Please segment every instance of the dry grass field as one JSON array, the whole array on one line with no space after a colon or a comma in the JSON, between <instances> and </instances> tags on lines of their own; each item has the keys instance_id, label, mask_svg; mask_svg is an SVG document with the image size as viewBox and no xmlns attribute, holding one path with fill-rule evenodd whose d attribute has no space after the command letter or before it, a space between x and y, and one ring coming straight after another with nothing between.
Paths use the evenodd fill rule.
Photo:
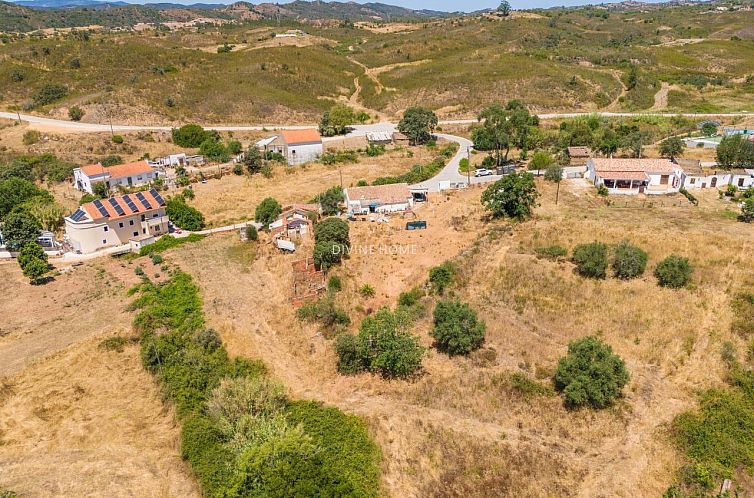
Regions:
<instances>
[{"instance_id":1,"label":"dry grass field","mask_svg":"<svg viewBox=\"0 0 754 498\"><path fill-rule=\"evenodd\" d=\"M13 490L23 497L76 496L147 496L151 497L200 496L188 468L179 457L177 426L171 409L163 405L160 393L150 376L142 369L136 343L126 344L121 352L103 349L100 344L104 338L130 335L131 314L125 311L125 289L138 281L132 264L113 259L103 259L69 269L44 286L29 286L15 263L0 263L2 294L0 336L0 488ZM144 262L139 262L152 276L160 270Z\"/></svg>"},{"instance_id":2,"label":"dry grass field","mask_svg":"<svg viewBox=\"0 0 754 498\"><path fill-rule=\"evenodd\" d=\"M461 277L453 294L470 303L487 323L486 348L465 359L451 359L430 349L422 376L412 382L388 381L369 375L347 377L336 374L333 343L312 325L299 323L290 304L291 263L302 255L278 255L263 240L255 251L230 236L212 238L174 250L166 257L194 275L201 289L209 323L219 330L231 354L262 358L296 397L315 398L366 418L383 452L384 487L390 496L659 496L675 479L683 458L669 442L669 424L677 414L695 407L697 390L722 384L724 369L720 354L723 341L732 341L742 355L746 345L729 333L730 297L754 279L754 271L745 264L754 242L754 232L725 215L728 206L713 192L703 192L699 208L680 198L666 198L653 204L634 201L608 207L588 189L567 181L555 207L553 187L541 183L543 197L535 219L518 225L486 222L478 201L480 189L433 197L418 213L431 227L425 232L406 232L398 219L389 224L351 223L353 247L415 245L415 250L403 254L355 252L335 271L345 282L337 301L350 313L354 330L363 316L384 305L394 305L399 292L423 283L430 267L450 258L457 261ZM512 387L511 373L523 373L546 385L569 341L587 335L599 335L625 359L632 376L623 400L603 412L565 410L559 396L523 394ZM567 247L596 239L611 244L626 239L644 248L651 255L647 275L634 281L592 281L576 276L570 263L538 260L532 248L558 243ZM651 275L652 266L672 252L689 257L696 270L691 288L680 290L660 289ZM414 329L426 347L431 347L429 314ZM376 296L364 299L355 291L366 282L376 287ZM425 303L431 312L432 297Z\"/></svg>"},{"instance_id":3,"label":"dry grass field","mask_svg":"<svg viewBox=\"0 0 754 498\"><path fill-rule=\"evenodd\" d=\"M553 185L537 180L542 195L534 219L519 224L488 220L479 202L480 187L433 196L416 210L429 229L407 232L398 216L387 223L351 222L352 254L331 272L344 280L336 301L351 316L350 330L356 330L361 319L383 306L395 306L399 293L424 284L430 268L447 260L455 261L459 277L449 293L471 304L488 326L485 347L466 358L450 358L431 348L431 313L436 297L424 297L425 312L412 330L428 349L422 375L410 381L390 381L371 375L343 376L336 373L333 340L316 325L300 322L291 304L292 262L311 253L311 241L303 243L295 255L277 254L264 234L256 245L239 242L237 234L217 235L164 252L165 261L192 274L201 291L208 325L218 330L230 354L262 359L295 399L315 399L363 417L382 452L383 487L387 497L658 496L674 482L684 458L671 443L669 427L676 414L695 408L697 391L723 384L722 343L731 341L742 358L747 347L740 337L730 335L731 297L754 283L754 270L746 263L754 245L754 229L731 219L732 205L712 191L699 193L700 205L693 206L680 196L644 200L612 198L609 206L579 179L562 183L558 206ZM102 338L131 331L125 290L138 280L133 269L140 264L151 277L162 271L142 257L135 262L106 258L65 271L45 286L28 286L15 265L2 263L0 315L11 317L0 326L0 365L6 365L0 398L0 485L26 496L69 495L106 496L197 496L196 484L177 454L177 428L171 409L163 407L156 385L141 368L136 345L127 345L121 353L97 347ZM610 409L569 411L549 387L550 377L570 340L597 334L625 359L632 377L621 399ZM270 195L284 202L303 202L340 181L337 166L311 165L288 175L279 167L272 179L231 176L197 185L194 203L215 226L252 215L255 204ZM571 262L537 259L533 249L557 243L568 248L596 240L612 245L626 239L650 253L647 274L633 281L583 279L575 274ZM403 170L434 155L418 148L410 159L402 150L341 167L344 185ZM650 270L670 252L689 257L695 268L692 286L678 291L658 287ZM540 383L541 392L525 392L516 387L515 373ZM376 295L364 298L357 290L366 283L374 287ZM751 480L742 474L734 480L748 492Z\"/></svg>"},{"instance_id":4,"label":"dry grass field","mask_svg":"<svg viewBox=\"0 0 754 498\"><path fill-rule=\"evenodd\" d=\"M413 165L429 163L437 153L424 147L412 147L408 149L393 149L381 156L374 157L360 156L357 163L328 165L313 163L294 168L281 165L274 165L272 178L266 178L261 175L247 176L226 176L221 179L209 181L205 184L195 184L193 188L197 197L190 203L204 214L206 222L212 226L221 226L253 218L256 205L267 197L273 197L283 204L297 202L308 202L311 198L333 186L342 184L346 187L356 185L359 180L366 180L370 182L378 177L406 173Z\"/></svg>"}]
</instances>

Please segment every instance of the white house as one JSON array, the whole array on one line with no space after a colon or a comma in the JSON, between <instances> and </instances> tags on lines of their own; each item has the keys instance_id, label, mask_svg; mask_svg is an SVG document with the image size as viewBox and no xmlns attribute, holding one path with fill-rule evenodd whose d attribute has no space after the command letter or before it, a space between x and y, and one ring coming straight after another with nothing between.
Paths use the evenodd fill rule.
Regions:
<instances>
[{"instance_id":1,"label":"white house","mask_svg":"<svg viewBox=\"0 0 754 498\"><path fill-rule=\"evenodd\" d=\"M85 191L89 193L93 193L93 185L98 182L103 182L107 185L109 189L120 185L129 187L143 185L150 183L158 177L158 172L154 170L146 160L136 162L106 167L99 163L80 167L73 170L74 176L74 186L79 190Z\"/></svg>"},{"instance_id":2,"label":"white house","mask_svg":"<svg viewBox=\"0 0 754 498\"><path fill-rule=\"evenodd\" d=\"M373 186L355 187L344 189L345 202L348 215L362 215L372 213L388 213L405 211L413 207L414 201L413 196L406 183Z\"/></svg>"},{"instance_id":3,"label":"white house","mask_svg":"<svg viewBox=\"0 0 754 498\"><path fill-rule=\"evenodd\" d=\"M316 129L301 129L297 130L283 130L276 136L261 140L255 145L265 153L270 152L279 153L283 155L289 165L301 164L316 160L323 152L323 146L321 137L319 133Z\"/></svg>"},{"instance_id":4,"label":"white house","mask_svg":"<svg viewBox=\"0 0 754 498\"><path fill-rule=\"evenodd\" d=\"M590 158L587 162L587 170L585 176L596 186L605 186L610 193L631 195L642 194L665 194L679 192L683 182L683 170L677 165L667 159L638 159Z\"/></svg>"},{"instance_id":5,"label":"white house","mask_svg":"<svg viewBox=\"0 0 754 498\"><path fill-rule=\"evenodd\" d=\"M734 185L740 190L744 190L754 186L754 169L738 169L724 170L706 169L702 168L700 162L695 160L678 160L679 164L683 167L685 178L682 186L688 190L711 188L725 189L729 185Z\"/></svg>"},{"instance_id":6,"label":"white house","mask_svg":"<svg viewBox=\"0 0 754 498\"><path fill-rule=\"evenodd\" d=\"M90 253L106 247L130 244L143 245L150 235L156 237L168 233L168 218L166 214L165 201L156 190L152 190L97 200L82 205L72 214L65 218L66 237L75 252Z\"/></svg>"}]
</instances>

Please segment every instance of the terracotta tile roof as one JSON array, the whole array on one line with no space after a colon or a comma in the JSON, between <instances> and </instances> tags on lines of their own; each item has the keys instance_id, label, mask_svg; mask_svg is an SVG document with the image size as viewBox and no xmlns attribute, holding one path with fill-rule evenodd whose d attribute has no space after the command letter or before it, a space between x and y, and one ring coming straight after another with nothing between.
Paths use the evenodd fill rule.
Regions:
<instances>
[{"instance_id":1,"label":"terracotta tile roof","mask_svg":"<svg viewBox=\"0 0 754 498\"><path fill-rule=\"evenodd\" d=\"M287 205L282 208L282 212L285 212L293 210L297 210L319 212L320 208L319 204L313 203L295 203L293 204Z\"/></svg>"},{"instance_id":2,"label":"terracotta tile roof","mask_svg":"<svg viewBox=\"0 0 754 498\"><path fill-rule=\"evenodd\" d=\"M411 197L407 183L400 183L398 184L392 184L373 186L354 187L346 189L349 201L360 201L378 200L384 202L402 202Z\"/></svg>"},{"instance_id":3,"label":"terracotta tile roof","mask_svg":"<svg viewBox=\"0 0 754 498\"><path fill-rule=\"evenodd\" d=\"M103 207L107 213L107 219L112 220L129 217L139 214L151 213L162 207L153 194L149 191L142 191L143 195L146 201L152 207L148 208L141 202L135 194L127 194L130 199L138 210L131 209L123 196L115 196L108 199L102 199L101 202ZM106 218L100 212L94 201L83 204L81 207L88 215L93 220L101 220ZM122 208L124 214L120 216L112 204L113 201Z\"/></svg>"},{"instance_id":4,"label":"terracotta tile roof","mask_svg":"<svg viewBox=\"0 0 754 498\"><path fill-rule=\"evenodd\" d=\"M593 158L591 160L594 165L596 171L600 173L608 171L618 171L622 172L633 171L649 173L673 173L678 167L667 159L652 159L648 158L636 159L612 158Z\"/></svg>"},{"instance_id":5,"label":"terracotta tile roof","mask_svg":"<svg viewBox=\"0 0 754 498\"><path fill-rule=\"evenodd\" d=\"M587 157L591 157L593 151L589 147L579 146L574 146L572 147L568 147L567 151L569 156L573 158L575 157L580 158Z\"/></svg>"},{"instance_id":6,"label":"terracotta tile roof","mask_svg":"<svg viewBox=\"0 0 754 498\"><path fill-rule=\"evenodd\" d=\"M282 130L280 134L285 142L285 143L289 145L311 143L321 143L321 137L317 129L311 129Z\"/></svg>"},{"instance_id":7,"label":"terracotta tile roof","mask_svg":"<svg viewBox=\"0 0 754 498\"><path fill-rule=\"evenodd\" d=\"M151 172L153 170L146 160L107 167L104 167L99 163L93 165L89 165L81 167L81 171L89 177L109 174L110 178L121 178Z\"/></svg>"}]
</instances>

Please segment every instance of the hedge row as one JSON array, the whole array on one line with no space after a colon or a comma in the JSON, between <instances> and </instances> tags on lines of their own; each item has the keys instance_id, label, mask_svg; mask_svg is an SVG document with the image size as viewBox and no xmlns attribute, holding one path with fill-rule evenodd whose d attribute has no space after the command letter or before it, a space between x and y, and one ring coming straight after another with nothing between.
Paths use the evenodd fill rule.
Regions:
<instances>
[{"instance_id":1,"label":"hedge row","mask_svg":"<svg viewBox=\"0 0 754 498\"><path fill-rule=\"evenodd\" d=\"M206 329L198 289L188 274L178 271L167 282L157 285L146 281L130 291L138 296L130 308L139 311L133 322L136 330L141 333L141 356L144 367L159 379L166 398L173 402L182 425L181 442L182 455L191 465L205 496L225 498L247 496L284 497L290 496L375 497L379 495L380 453L360 419L313 402L288 401L282 411L282 429L271 434L265 433L269 426L261 426L241 449L230 439L227 425L222 425L208 409L208 400L217 399L218 386L233 382L252 384L267 377L263 363L239 358L231 360L216 333ZM249 408L248 418L258 425L265 421Z\"/></svg>"}]
</instances>

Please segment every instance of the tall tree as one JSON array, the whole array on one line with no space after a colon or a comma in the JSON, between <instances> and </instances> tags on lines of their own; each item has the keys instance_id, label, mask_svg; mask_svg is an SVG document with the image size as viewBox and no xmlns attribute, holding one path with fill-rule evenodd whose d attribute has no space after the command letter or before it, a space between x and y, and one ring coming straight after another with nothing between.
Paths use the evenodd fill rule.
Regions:
<instances>
[{"instance_id":1,"label":"tall tree","mask_svg":"<svg viewBox=\"0 0 754 498\"><path fill-rule=\"evenodd\" d=\"M482 122L482 127L484 130L484 138L492 147L495 152L496 166L501 166L501 151L505 149L505 160L507 161L512 139L510 125L508 121L508 112L499 105L495 104L483 110L478 116L478 120Z\"/></svg>"},{"instance_id":2,"label":"tall tree","mask_svg":"<svg viewBox=\"0 0 754 498\"><path fill-rule=\"evenodd\" d=\"M670 158L672 161L676 157L682 155L686 147L685 142L678 137L670 137L662 141L659 148L660 154L664 157Z\"/></svg>"},{"instance_id":3,"label":"tall tree","mask_svg":"<svg viewBox=\"0 0 754 498\"><path fill-rule=\"evenodd\" d=\"M2 228L3 236L6 246L13 251L18 250L26 244L35 242L41 229L41 226L35 217L28 212L23 211L14 211L6 216Z\"/></svg>"},{"instance_id":4,"label":"tall tree","mask_svg":"<svg viewBox=\"0 0 754 498\"><path fill-rule=\"evenodd\" d=\"M29 278L32 284L38 283L41 278L48 272L49 268L48 258L42 247L37 242L31 242L24 245L20 251L17 259L24 275Z\"/></svg>"},{"instance_id":5,"label":"tall tree","mask_svg":"<svg viewBox=\"0 0 754 498\"><path fill-rule=\"evenodd\" d=\"M503 0L499 5L497 9L497 10L500 14L501 15L506 17L510 15L511 11L511 7L510 3L506 0Z\"/></svg>"},{"instance_id":6,"label":"tall tree","mask_svg":"<svg viewBox=\"0 0 754 498\"><path fill-rule=\"evenodd\" d=\"M397 127L400 132L406 135L413 144L419 144L427 142L431 139L431 135L438 123L438 119L435 113L428 109L420 107L411 107L406 110Z\"/></svg>"},{"instance_id":7,"label":"tall tree","mask_svg":"<svg viewBox=\"0 0 754 498\"><path fill-rule=\"evenodd\" d=\"M505 176L490 186L482 193L481 203L492 212L493 217L501 217L505 216L517 219L524 219L530 217L536 204L536 200L539 195L536 188L533 175L527 172L513 173Z\"/></svg>"},{"instance_id":8,"label":"tall tree","mask_svg":"<svg viewBox=\"0 0 754 498\"><path fill-rule=\"evenodd\" d=\"M244 156L243 163L248 173L252 175L261 171L264 162L261 153L257 147L253 143L248 149Z\"/></svg>"}]
</instances>

